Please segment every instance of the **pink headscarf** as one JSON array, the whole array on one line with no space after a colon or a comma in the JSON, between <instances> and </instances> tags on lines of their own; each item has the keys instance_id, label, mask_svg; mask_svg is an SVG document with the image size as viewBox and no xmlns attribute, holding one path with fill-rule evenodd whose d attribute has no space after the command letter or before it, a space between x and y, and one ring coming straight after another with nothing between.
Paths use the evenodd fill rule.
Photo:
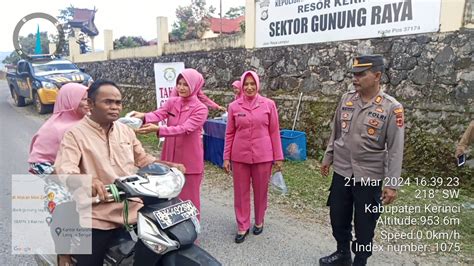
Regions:
<instances>
[{"instance_id":1,"label":"pink headscarf","mask_svg":"<svg viewBox=\"0 0 474 266\"><path fill-rule=\"evenodd\" d=\"M200 74L197 70L190 68L185 68L179 75L177 79L177 82L179 79L181 75L185 80L190 90L191 94L190 96L185 98L181 96L182 100L187 102L197 100L197 95L204 85L205 82L203 77L201 73Z\"/></svg>"},{"instance_id":2,"label":"pink headscarf","mask_svg":"<svg viewBox=\"0 0 474 266\"><path fill-rule=\"evenodd\" d=\"M65 132L83 118L83 115L77 112L79 106L81 101L87 94L87 87L76 83L69 83L61 87L57 96L53 114L41 127L33 137L30 147L30 153L28 163L54 162L59 148L59 146Z\"/></svg>"},{"instance_id":3,"label":"pink headscarf","mask_svg":"<svg viewBox=\"0 0 474 266\"><path fill-rule=\"evenodd\" d=\"M232 86L238 89L239 91L239 93L235 95L234 101L235 100L239 99L242 95L242 88L241 90L242 84L240 80L237 80L232 83Z\"/></svg>"},{"instance_id":4,"label":"pink headscarf","mask_svg":"<svg viewBox=\"0 0 474 266\"><path fill-rule=\"evenodd\" d=\"M247 71L243 73L240 80L241 84L240 89L240 94L242 97L244 101L249 107L253 107L254 106L259 95L260 85L259 77L256 72L252 71ZM256 85L256 90L257 92L255 96L251 97L246 96L244 92L244 88L245 78L249 75L251 75L255 81Z\"/></svg>"}]
</instances>

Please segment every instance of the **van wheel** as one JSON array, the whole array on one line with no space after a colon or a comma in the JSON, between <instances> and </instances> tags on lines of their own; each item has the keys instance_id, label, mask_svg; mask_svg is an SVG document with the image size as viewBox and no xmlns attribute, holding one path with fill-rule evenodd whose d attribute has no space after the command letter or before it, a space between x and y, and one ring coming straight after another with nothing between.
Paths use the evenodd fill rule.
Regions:
<instances>
[{"instance_id":1,"label":"van wheel","mask_svg":"<svg viewBox=\"0 0 474 266\"><path fill-rule=\"evenodd\" d=\"M21 107L25 106L26 104L25 98L22 96L18 95L16 91L12 88L10 88L11 94L12 97L16 106Z\"/></svg>"},{"instance_id":2,"label":"van wheel","mask_svg":"<svg viewBox=\"0 0 474 266\"><path fill-rule=\"evenodd\" d=\"M42 104L37 93L35 91L33 94L33 103L36 111L40 114L44 114L52 112L52 109L53 105L48 105Z\"/></svg>"}]
</instances>

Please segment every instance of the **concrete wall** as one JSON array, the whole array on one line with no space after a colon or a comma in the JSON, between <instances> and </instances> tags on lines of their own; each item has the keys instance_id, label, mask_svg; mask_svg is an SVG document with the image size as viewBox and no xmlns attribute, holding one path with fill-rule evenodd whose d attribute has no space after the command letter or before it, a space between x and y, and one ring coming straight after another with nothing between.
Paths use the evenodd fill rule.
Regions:
<instances>
[{"instance_id":1,"label":"concrete wall","mask_svg":"<svg viewBox=\"0 0 474 266\"><path fill-rule=\"evenodd\" d=\"M173 54L150 58L115 60L81 64L94 78L109 78L123 85L127 107L148 112L155 107L153 64L157 62L185 62L186 67L197 68L206 78L205 92L221 104L227 104L233 99L230 84L246 70L255 69L261 77L263 94L275 100L278 105L282 127L290 128L296 113L296 108L299 91L304 93L300 116L296 129L305 131L310 136L308 148L313 155L325 146L334 109L341 95L350 88L351 76L347 71L354 55L361 53L377 53L385 56L388 69L382 78L386 92L395 97L406 106L408 120L407 125L437 134L445 133L450 130L461 130L463 124L474 117L474 56L474 30L465 30L460 32L414 35L402 37L381 38L368 40L292 46L250 50L242 48Z\"/></svg>"},{"instance_id":2,"label":"concrete wall","mask_svg":"<svg viewBox=\"0 0 474 266\"><path fill-rule=\"evenodd\" d=\"M149 57L158 56L158 48L157 44L152 46L148 46L132 48L124 49L113 50L109 52L109 57L111 60L125 58L132 58Z\"/></svg>"},{"instance_id":3,"label":"concrete wall","mask_svg":"<svg viewBox=\"0 0 474 266\"><path fill-rule=\"evenodd\" d=\"M166 55L173 54L194 52L201 51L207 51L224 49L237 48L241 48L245 46L245 40L243 34L238 34L234 35L212 38L191 40L169 43L165 44L163 54Z\"/></svg>"},{"instance_id":4,"label":"concrete wall","mask_svg":"<svg viewBox=\"0 0 474 266\"><path fill-rule=\"evenodd\" d=\"M163 55L183 53L202 51L218 50L225 49L240 48L245 46L244 34L237 34L235 35L225 36L213 38L168 43L164 43L161 51L159 45L147 46L132 48L113 50L83 54L74 54L71 60L78 63L121 59L132 58L155 57Z\"/></svg>"},{"instance_id":5,"label":"concrete wall","mask_svg":"<svg viewBox=\"0 0 474 266\"><path fill-rule=\"evenodd\" d=\"M107 53L105 52L95 52L93 53L80 54L74 55L74 56L72 60L76 63L83 62L90 62L103 61L108 60L109 57Z\"/></svg>"}]
</instances>

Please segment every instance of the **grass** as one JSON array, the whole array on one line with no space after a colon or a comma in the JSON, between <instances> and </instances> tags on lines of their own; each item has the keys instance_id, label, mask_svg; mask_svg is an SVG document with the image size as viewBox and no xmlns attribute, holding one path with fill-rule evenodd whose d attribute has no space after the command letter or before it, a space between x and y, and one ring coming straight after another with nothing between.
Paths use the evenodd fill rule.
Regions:
<instances>
[{"instance_id":1,"label":"grass","mask_svg":"<svg viewBox=\"0 0 474 266\"><path fill-rule=\"evenodd\" d=\"M153 147L157 147L158 145L158 139L156 135L157 134L153 134L149 133L151 134L144 134L146 135L141 134L137 134L137 137L139 140L143 145L143 146L148 147L151 149L153 149Z\"/></svg>"}]
</instances>

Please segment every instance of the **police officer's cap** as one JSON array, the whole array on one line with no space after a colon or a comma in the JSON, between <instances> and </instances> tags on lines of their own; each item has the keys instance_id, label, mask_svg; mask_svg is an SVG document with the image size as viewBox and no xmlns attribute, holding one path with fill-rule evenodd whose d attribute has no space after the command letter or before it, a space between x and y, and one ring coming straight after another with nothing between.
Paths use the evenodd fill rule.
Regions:
<instances>
[{"instance_id":1,"label":"police officer's cap","mask_svg":"<svg viewBox=\"0 0 474 266\"><path fill-rule=\"evenodd\" d=\"M353 73L357 73L365 71L370 69L374 67L379 67L383 68L384 62L383 57L380 55L362 55L354 58L352 67L351 72Z\"/></svg>"}]
</instances>

